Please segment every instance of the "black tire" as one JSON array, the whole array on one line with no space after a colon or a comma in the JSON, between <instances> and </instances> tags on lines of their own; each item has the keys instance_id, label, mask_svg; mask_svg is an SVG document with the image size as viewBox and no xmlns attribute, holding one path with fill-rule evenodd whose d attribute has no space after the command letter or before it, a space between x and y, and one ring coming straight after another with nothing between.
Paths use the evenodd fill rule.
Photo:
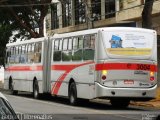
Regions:
<instances>
[{"instance_id":1,"label":"black tire","mask_svg":"<svg viewBox=\"0 0 160 120\"><path fill-rule=\"evenodd\" d=\"M124 108L128 107L129 103L130 105L130 100L126 99L120 99L116 98L118 99L111 99L110 101L113 107L118 108Z\"/></svg>"},{"instance_id":2,"label":"black tire","mask_svg":"<svg viewBox=\"0 0 160 120\"><path fill-rule=\"evenodd\" d=\"M69 101L71 105L77 105L78 100L77 99L77 91L75 82L72 82L69 87Z\"/></svg>"},{"instance_id":3,"label":"black tire","mask_svg":"<svg viewBox=\"0 0 160 120\"><path fill-rule=\"evenodd\" d=\"M13 82L11 79L9 82L9 88L11 92L12 95L17 95L18 93L17 89L16 91L15 89L14 91Z\"/></svg>"},{"instance_id":4,"label":"black tire","mask_svg":"<svg viewBox=\"0 0 160 120\"><path fill-rule=\"evenodd\" d=\"M155 120L160 120L160 115L158 115Z\"/></svg>"},{"instance_id":5,"label":"black tire","mask_svg":"<svg viewBox=\"0 0 160 120\"><path fill-rule=\"evenodd\" d=\"M40 98L39 97L39 89L38 82L36 80L33 85L33 97L36 99Z\"/></svg>"}]
</instances>

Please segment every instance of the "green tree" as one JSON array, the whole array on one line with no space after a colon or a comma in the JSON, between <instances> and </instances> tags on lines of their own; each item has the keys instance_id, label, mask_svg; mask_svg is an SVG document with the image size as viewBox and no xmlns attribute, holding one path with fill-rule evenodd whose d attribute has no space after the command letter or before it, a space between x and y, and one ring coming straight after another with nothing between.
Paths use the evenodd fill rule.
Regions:
<instances>
[{"instance_id":1,"label":"green tree","mask_svg":"<svg viewBox=\"0 0 160 120\"><path fill-rule=\"evenodd\" d=\"M51 0L0 0L0 16L1 14L0 21L0 64L4 64L3 61L4 61L5 53L5 47L9 40L10 36L12 36L12 32L14 31L18 31L14 38L14 40L15 42L17 38L34 38L43 37L44 35L43 31L44 27L44 19L48 11L49 5L50 7ZM38 31L35 29L36 27L38 30Z\"/></svg>"},{"instance_id":2,"label":"green tree","mask_svg":"<svg viewBox=\"0 0 160 120\"><path fill-rule=\"evenodd\" d=\"M0 65L4 65L5 51L6 47L5 47L8 42L10 37L12 34L12 26L10 24L9 17L7 13L6 15L4 8L0 8L0 15L4 17L0 17ZM1 1L0 3L1 5Z\"/></svg>"},{"instance_id":3,"label":"green tree","mask_svg":"<svg viewBox=\"0 0 160 120\"><path fill-rule=\"evenodd\" d=\"M44 19L48 11L49 6L51 2L51 0L5 0L7 1L3 0L5 1L0 2L1 8L2 6L6 14L7 14L11 17L9 17L10 23L15 30L19 31L16 37L21 37L34 38L43 37L44 35L43 31L44 29L44 24L43 26L44 20Z\"/></svg>"},{"instance_id":4,"label":"green tree","mask_svg":"<svg viewBox=\"0 0 160 120\"><path fill-rule=\"evenodd\" d=\"M7 47L5 47L8 42L10 37L12 34L12 30L10 25L2 25L1 23L0 28L0 65L4 65L5 52L6 48Z\"/></svg>"}]
</instances>

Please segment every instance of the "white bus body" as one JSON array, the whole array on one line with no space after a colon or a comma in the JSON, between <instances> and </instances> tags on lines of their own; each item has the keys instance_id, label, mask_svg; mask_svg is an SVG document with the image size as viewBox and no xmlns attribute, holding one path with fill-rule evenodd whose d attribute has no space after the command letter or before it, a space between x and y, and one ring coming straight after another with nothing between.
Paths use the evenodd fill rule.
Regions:
<instances>
[{"instance_id":1,"label":"white bus body","mask_svg":"<svg viewBox=\"0 0 160 120\"><path fill-rule=\"evenodd\" d=\"M4 67L0 65L0 83L4 83Z\"/></svg>"},{"instance_id":2,"label":"white bus body","mask_svg":"<svg viewBox=\"0 0 160 120\"><path fill-rule=\"evenodd\" d=\"M6 65L5 80L5 87L11 89L16 93L19 91L29 91L34 93L34 97L38 97L38 93L50 93L53 95L64 96L68 96L71 104L75 104L78 97L79 98L89 99L100 98L109 98L113 105L127 106L130 100L136 99L139 100L146 100L154 98L156 93L157 81L157 36L155 30L140 29L142 28L107 27L109 28L102 28L94 29L62 34L55 34L54 36L47 38L42 38L16 43L12 43L7 45L8 54L8 61ZM39 52L42 61L36 62L31 62L27 61L23 63L15 63L16 59L15 54L12 59L12 47L25 45L27 46L32 43L34 43L33 46L37 43L41 43L41 49L38 53L34 52L35 57ZM25 56L30 57L30 51L26 50L29 52L23 54L18 56ZM33 52L37 50L33 47L34 48ZM14 57L14 62L11 61Z\"/></svg>"}]
</instances>

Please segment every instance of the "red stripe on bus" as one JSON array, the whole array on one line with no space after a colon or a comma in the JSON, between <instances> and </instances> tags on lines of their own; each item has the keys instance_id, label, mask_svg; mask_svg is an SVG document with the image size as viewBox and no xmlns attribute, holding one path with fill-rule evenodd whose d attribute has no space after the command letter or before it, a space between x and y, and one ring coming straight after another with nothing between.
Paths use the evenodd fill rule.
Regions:
<instances>
[{"instance_id":1,"label":"red stripe on bus","mask_svg":"<svg viewBox=\"0 0 160 120\"><path fill-rule=\"evenodd\" d=\"M53 70L58 70L65 71L57 80L52 87L52 89L51 93L57 95L60 88L62 84L62 83L66 77L68 73L72 71L74 69L78 67L90 64L94 63L93 60L92 62L88 62L80 64L65 65L52 65L51 68Z\"/></svg>"},{"instance_id":2,"label":"red stripe on bus","mask_svg":"<svg viewBox=\"0 0 160 120\"><path fill-rule=\"evenodd\" d=\"M76 65L71 64L73 65L52 65L51 69L53 70L57 70L68 71L72 70L77 67L81 65L77 64L74 64Z\"/></svg>"},{"instance_id":3,"label":"red stripe on bus","mask_svg":"<svg viewBox=\"0 0 160 120\"><path fill-rule=\"evenodd\" d=\"M37 66L11 66L7 68L6 67L6 71L42 71L43 70L43 66L39 66L41 65Z\"/></svg>"},{"instance_id":4,"label":"red stripe on bus","mask_svg":"<svg viewBox=\"0 0 160 120\"><path fill-rule=\"evenodd\" d=\"M60 76L55 84L54 88L53 89L53 94L56 94L57 95L61 85L63 81L66 77L68 73L69 72L65 72L65 74L63 74Z\"/></svg>"},{"instance_id":5,"label":"red stripe on bus","mask_svg":"<svg viewBox=\"0 0 160 120\"><path fill-rule=\"evenodd\" d=\"M99 64L96 64L95 70L96 68L97 71L104 70L142 70L149 71L153 71L157 72L157 65L149 64L144 64L130 63L103 63Z\"/></svg>"}]
</instances>

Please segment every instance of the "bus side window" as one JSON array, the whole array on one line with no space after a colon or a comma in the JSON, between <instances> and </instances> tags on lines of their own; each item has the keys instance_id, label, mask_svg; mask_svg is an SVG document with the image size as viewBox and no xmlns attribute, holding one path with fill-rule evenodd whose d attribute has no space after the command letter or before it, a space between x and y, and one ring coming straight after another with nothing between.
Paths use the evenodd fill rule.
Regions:
<instances>
[{"instance_id":1,"label":"bus side window","mask_svg":"<svg viewBox=\"0 0 160 120\"><path fill-rule=\"evenodd\" d=\"M73 40L73 50L79 49L78 48L78 37L74 37Z\"/></svg>"},{"instance_id":2,"label":"bus side window","mask_svg":"<svg viewBox=\"0 0 160 120\"><path fill-rule=\"evenodd\" d=\"M39 60L39 64L41 62L42 52L42 42L38 44L38 49L39 57L38 55Z\"/></svg>"},{"instance_id":3,"label":"bus side window","mask_svg":"<svg viewBox=\"0 0 160 120\"><path fill-rule=\"evenodd\" d=\"M62 51L61 52L62 48L62 39L58 39L54 41L54 50L53 57L53 61L61 61L61 57Z\"/></svg>"},{"instance_id":4,"label":"bus side window","mask_svg":"<svg viewBox=\"0 0 160 120\"><path fill-rule=\"evenodd\" d=\"M85 60L94 60L95 45L95 35L86 35L84 38L84 45L83 58Z\"/></svg>"},{"instance_id":5,"label":"bus side window","mask_svg":"<svg viewBox=\"0 0 160 120\"><path fill-rule=\"evenodd\" d=\"M25 50L26 60L26 64L28 61L28 44L26 44Z\"/></svg>"},{"instance_id":6,"label":"bus side window","mask_svg":"<svg viewBox=\"0 0 160 120\"><path fill-rule=\"evenodd\" d=\"M28 47L28 63L33 63L34 61L34 50L33 46L34 48L33 44L29 44Z\"/></svg>"},{"instance_id":7,"label":"bus side window","mask_svg":"<svg viewBox=\"0 0 160 120\"><path fill-rule=\"evenodd\" d=\"M35 43L35 49L34 53L35 51L34 56L34 62L36 63L40 63L41 61L41 53L42 49L41 51L42 47L42 43L40 41L39 43Z\"/></svg>"},{"instance_id":8,"label":"bus side window","mask_svg":"<svg viewBox=\"0 0 160 120\"><path fill-rule=\"evenodd\" d=\"M72 54L71 50L68 50L70 46L71 48L72 44L71 45L70 40L73 40L70 38L66 38L64 39L63 40L63 45L62 58L63 61L70 61L72 58ZM70 44L69 45L69 43L70 43Z\"/></svg>"},{"instance_id":9,"label":"bus side window","mask_svg":"<svg viewBox=\"0 0 160 120\"><path fill-rule=\"evenodd\" d=\"M83 57L82 53L83 47L83 36L78 36L80 37L75 37L73 40L73 45L72 58L73 61L77 61L82 60L82 55Z\"/></svg>"},{"instance_id":10,"label":"bus side window","mask_svg":"<svg viewBox=\"0 0 160 120\"><path fill-rule=\"evenodd\" d=\"M21 57L22 51L22 46L19 46L18 49L18 54L19 62L17 63L22 63Z\"/></svg>"},{"instance_id":11,"label":"bus side window","mask_svg":"<svg viewBox=\"0 0 160 120\"><path fill-rule=\"evenodd\" d=\"M20 63L26 63L27 59L26 49L26 45L22 45L21 48L22 46L21 50L21 54Z\"/></svg>"},{"instance_id":12,"label":"bus side window","mask_svg":"<svg viewBox=\"0 0 160 120\"><path fill-rule=\"evenodd\" d=\"M68 50L72 50L72 38L69 38L68 41Z\"/></svg>"},{"instance_id":13,"label":"bus side window","mask_svg":"<svg viewBox=\"0 0 160 120\"><path fill-rule=\"evenodd\" d=\"M15 49L16 52L15 57L15 63L18 64L19 62L20 57L19 50L19 46L17 46L15 47L16 51Z\"/></svg>"},{"instance_id":14,"label":"bus side window","mask_svg":"<svg viewBox=\"0 0 160 120\"><path fill-rule=\"evenodd\" d=\"M11 56L11 48L7 48L6 52L5 63L8 64L9 62L9 60Z\"/></svg>"},{"instance_id":15,"label":"bus side window","mask_svg":"<svg viewBox=\"0 0 160 120\"><path fill-rule=\"evenodd\" d=\"M11 54L9 58L9 62L10 64L14 64L15 62L15 47L12 47L10 48Z\"/></svg>"},{"instance_id":16,"label":"bus side window","mask_svg":"<svg viewBox=\"0 0 160 120\"><path fill-rule=\"evenodd\" d=\"M93 49L95 49L95 38L96 40L95 35L91 35L91 46L89 46Z\"/></svg>"}]
</instances>

